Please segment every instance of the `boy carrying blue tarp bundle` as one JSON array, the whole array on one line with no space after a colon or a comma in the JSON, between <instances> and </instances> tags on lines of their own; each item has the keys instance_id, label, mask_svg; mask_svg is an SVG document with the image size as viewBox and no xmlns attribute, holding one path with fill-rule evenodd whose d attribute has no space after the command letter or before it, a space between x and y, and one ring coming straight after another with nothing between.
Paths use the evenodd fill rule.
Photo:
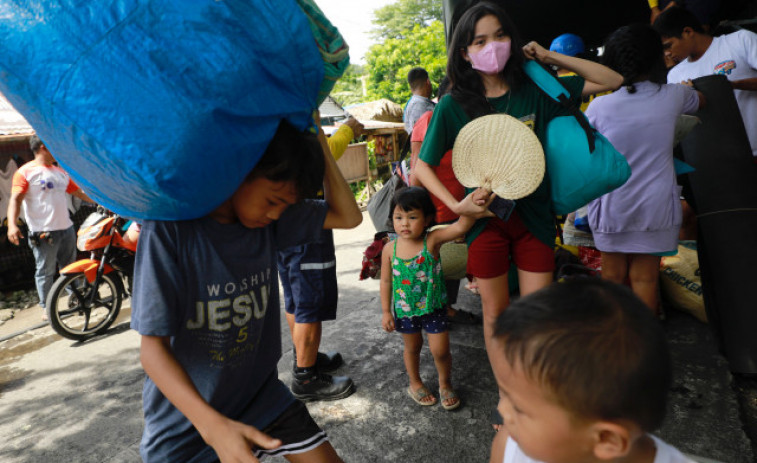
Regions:
<instances>
[{"instance_id":1,"label":"boy carrying blue tarp bundle","mask_svg":"<svg viewBox=\"0 0 757 463\"><path fill-rule=\"evenodd\" d=\"M281 356L279 301L276 259L277 250L311 241L321 229L352 228L359 224L363 217L327 146L324 135L299 131L283 120L262 158L230 198L205 217L184 221L144 221L137 256L131 326L141 334L141 362L148 376L143 393L145 424L140 453L145 461L228 461L255 462L262 455L284 455L291 462L341 462L326 436L278 377L276 365ZM326 200L301 200L323 188Z\"/></svg>"}]
</instances>

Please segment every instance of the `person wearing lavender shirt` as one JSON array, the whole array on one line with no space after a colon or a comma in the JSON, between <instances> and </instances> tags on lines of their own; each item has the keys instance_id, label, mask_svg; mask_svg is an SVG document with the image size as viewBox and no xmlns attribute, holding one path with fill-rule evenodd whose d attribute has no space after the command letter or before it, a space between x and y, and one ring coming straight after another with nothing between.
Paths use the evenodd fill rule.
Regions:
<instances>
[{"instance_id":1,"label":"person wearing lavender shirt","mask_svg":"<svg viewBox=\"0 0 757 463\"><path fill-rule=\"evenodd\" d=\"M703 100L700 93L685 85L658 83L651 81L664 66L662 45L658 34L648 25L635 25L620 28L610 36L606 44L604 63L624 76L624 85L614 93L596 98L587 109L586 114L589 120L625 157L631 168L631 177L624 185L590 203L588 209L589 224L593 233L596 246L602 253L602 277L621 284L630 279L632 290L654 311L658 310L657 290L660 256L675 254L681 220L680 189L676 183L673 158L673 141L675 124L679 115L696 112Z\"/></svg>"}]
</instances>

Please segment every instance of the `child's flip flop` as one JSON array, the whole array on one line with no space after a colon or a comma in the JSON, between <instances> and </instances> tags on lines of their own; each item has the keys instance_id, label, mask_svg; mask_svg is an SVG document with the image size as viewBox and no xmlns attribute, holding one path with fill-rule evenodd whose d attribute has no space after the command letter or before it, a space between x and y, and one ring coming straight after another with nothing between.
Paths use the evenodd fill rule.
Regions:
<instances>
[{"instance_id":1,"label":"child's flip flop","mask_svg":"<svg viewBox=\"0 0 757 463\"><path fill-rule=\"evenodd\" d=\"M442 406L445 410L449 411L453 410L457 408L461 405L461 401L455 391L451 389L443 389L439 389L440 398L440 402ZM449 405L445 404L445 400L457 399L457 401Z\"/></svg>"},{"instance_id":2,"label":"child's flip flop","mask_svg":"<svg viewBox=\"0 0 757 463\"><path fill-rule=\"evenodd\" d=\"M412 388L408 385L407 391L411 398L418 404L422 406L431 406L436 404L437 400L427 388L423 386L413 392ZM425 402L422 400L428 397L432 397L433 400Z\"/></svg>"}]
</instances>

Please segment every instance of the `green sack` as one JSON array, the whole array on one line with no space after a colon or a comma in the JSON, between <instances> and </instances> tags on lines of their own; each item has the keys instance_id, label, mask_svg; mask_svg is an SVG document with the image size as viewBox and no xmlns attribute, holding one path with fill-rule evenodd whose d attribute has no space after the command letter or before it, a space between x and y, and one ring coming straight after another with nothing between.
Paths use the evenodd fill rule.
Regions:
<instances>
[{"instance_id":1,"label":"green sack","mask_svg":"<svg viewBox=\"0 0 757 463\"><path fill-rule=\"evenodd\" d=\"M318 105L320 105L330 93L338 79L342 76L349 64L349 47L340 33L325 16L319 7L311 0L296 0L308 19L311 30L324 63L324 77L317 98Z\"/></svg>"}]
</instances>

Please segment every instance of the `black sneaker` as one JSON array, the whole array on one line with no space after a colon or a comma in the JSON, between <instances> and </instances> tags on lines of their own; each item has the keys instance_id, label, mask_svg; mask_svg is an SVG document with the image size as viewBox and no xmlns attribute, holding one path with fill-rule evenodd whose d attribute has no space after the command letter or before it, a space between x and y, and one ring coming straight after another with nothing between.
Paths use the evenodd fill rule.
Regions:
<instances>
[{"instance_id":1,"label":"black sneaker","mask_svg":"<svg viewBox=\"0 0 757 463\"><path fill-rule=\"evenodd\" d=\"M295 375L291 385L291 389L294 396L301 401L334 400L345 398L352 394L355 391L353 382L349 377L343 376L333 376L323 373L317 372L306 378L299 378Z\"/></svg>"},{"instance_id":2,"label":"black sneaker","mask_svg":"<svg viewBox=\"0 0 757 463\"><path fill-rule=\"evenodd\" d=\"M343 363L343 358L339 352L331 351L326 353L320 352L317 353L316 365L315 365L320 372L332 372L339 368ZM293 372L296 367L296 352L293 347Z\"/></svg>"}]
</instances>

